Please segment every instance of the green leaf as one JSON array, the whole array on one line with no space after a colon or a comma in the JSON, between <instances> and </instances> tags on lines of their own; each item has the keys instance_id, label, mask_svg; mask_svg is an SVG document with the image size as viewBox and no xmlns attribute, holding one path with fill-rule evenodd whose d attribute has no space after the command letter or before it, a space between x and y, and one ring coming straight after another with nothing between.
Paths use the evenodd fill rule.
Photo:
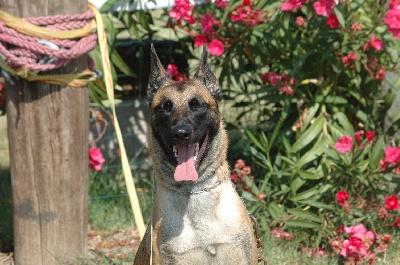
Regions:
<instances>
[{"instance_id":1,"label":"green leaf","mask_svg":"<svg viewBox=\"0 0 400 265\"><path fill-rule=\"evenodd\" d=\"M309 239L310 235L307 233L304 234L300 236L297 236L290 242L295 245L299 244L299 243L304 241L308 239Z\"/></svg>"},{"instance_id":2,"label":"green leaf","mask_svg":"<svg viewBox=\"0 0 400 265\"><path fill-rule=\"evenodd\" d=\"M346 99L338 96L330 96L318 95L313 98L313 101L317 103L321 103L338 104L347 104L348 102Z\"/></svg>"},{"instance_id":3,"label":"green leaf","mask_svg":"<svg viewBox=\"0 0 400 265\"><path fill-rule=\"evenodd\" d=\"M351 123L348 119L346 115L345 114L341 112L338 112L334 114L334 118L336 118L343 127L343 128L347 135L353 135L354 133L354 129Z\"/></svg>"},{"instance_id":4,"label":"green leaf","mask_svg":"<svg viewBox=\"0 0 400 265\"><path fill-rule=\"evenodd\" d=\"M246 133L247 135L250 139L260 150L264 152L266 151L263 146L258 140L252 132L248 130L246 130Z\"/></svg>"},{"instance_id":5,"label":"green leaf","mask_svg":"<svg viewBox=\"0 0 400 265\"><path fill-rule=\"evenodd\" d=\"M299 201L299 203L303 203L301 204L307 205L320 209L335 210L335 206L326 204L312 200L305 200L303 201Z\"/></svg>"},{"instance_id":6,"label":"green leaf","mask_svg":"<svg viewBox=\"0 0 400 265\"><path fill-rule=\"evenodd\" d=\"M304 184L308 182L307 181L299 177L296 177L293 181L290 186L292 190L292 191L294 194L297 193L298 189L304 185Z\"/></svg>"},{"instance_id":7,"label":"green leaf","mask_svg":"<svg viewBox=\"0 0 400 265\"><path fill-rule=\"evenodd\" d=\"M293 145L291 148L290 152L293 153L297 152L309 144L312 140L316 139L322 130L325 122L325 118L321 114L310 127L303 133L301 135Z\"/></svg>"},{"instance_id":8,"label":"green leaf","mask_svg":"<svg viewBox=\"0 0 400 265\"><path fill-rule=\"evenodd\" d=\"M318 141L311 150L310 150L303 155L297 162L295 166L298 170L299 169L304 165L312 161L315 161L318 157L322 155L323 151L321 147L321 141Z\"/></svg>"},{"instance_id":9,"label":"green leaf","mask_svg":"<svg viewBox=\"0 0 400 265\"><path fill-rule=\"evenodd\" d=\"M342 27L345 28L345 20L341 11L337 8L335 8L334 11L339 22Z\"/></svg>"},{"instance_id":10,"label":"green leaf","mask_svg":"<svg viewBox=\"0 0 400 265\"><path fill-rule=\"evenodd\" d=\"M279 205L275 202L273 202L269 204L267 208L273 219L277 219L281 217L284 212L284 207L281 205Z\"/></svg>"},{"instance_id":11,"label":"green leaf","mask_svg":"<svg viewBox=\"0 0 400 265\"><path fill-rule=\"evenodd\" d=\"M307 220L318 223L322 223L323 222L323 218L309 211L300 209L287 209L288 212L298 217L300 217Z\"/></svg>"},{"instance_id":12,"label":"green leaf","mask_svg":"<svg viewBox=\"0 0 400 265\"><path fill-rule=\"evenodd\" d=\"M116 50L113 50L111 54L111 60L114 65L123 73L130 76L136 76L131 70L129 66L128 66L117 52Z\"/></svg>"},{"instance_id":13,"label":"green leaf","mask_svg":"<svg viewBox=\"0 0 400 265\"><path fill-rule=\"evenodd\" d=\"M319 191L314 188L313 189L302 192L296 195L289 198L290 200L295 201L299 201L303 200L308 199L316 195L318 192Z\"/></svg>"},{"instance_id":14,"label":"green leaf","mask_svg":"<svg viewBox=\"0 0 400 265\"><path fill-rule=\"evenodd\" d=\"M303 178L305 179L314 180L320 179L324 177L324 175L317 174L319 173L323 173L321 172L315 172L317 171L312 172L304 170L299 170L297 173Z\"/></svg>"},{"instance_id":15,"label":"green leaf","mask_svg":"<svg viewBox=\"0 0 400 265\"><path fill-rule=\"evenodd\" d=\"M380 136L376 141L372 149L371 148L370 159L370 164L372 169L377 169L379 166L380 159L383 157L384 153L384 136Z\"/></svg>"},{"instance_id":16,"label":"green leaf","mask_svg":"<svg viewBox=\"0 0 400 265\"><path fill-rule=\"evenodd\" d=\"M314 228L316 229L321 227L321 224L316 223L307 221L291 220L289 220L285 222L285 225L293 227L308 228Z\"/></svg>"}]
</instances>

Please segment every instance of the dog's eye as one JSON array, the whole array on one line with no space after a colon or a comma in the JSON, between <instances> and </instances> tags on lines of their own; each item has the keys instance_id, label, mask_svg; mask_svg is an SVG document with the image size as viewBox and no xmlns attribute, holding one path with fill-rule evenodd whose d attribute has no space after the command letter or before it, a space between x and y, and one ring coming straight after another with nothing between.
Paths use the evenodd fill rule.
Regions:
<instances>
[{"instance_id":1,"label":"dog's eye","mask_svg":"<svg viewBox=\"0 0 400 265\"><path fill-rule=\"evenodd\" d=\"M171 102L173 101L168 100L164 101L159 107L159 110L167 112L171 112L173 108L173 103Z\"/></svg>"},{"instance_id":2,"label":"dog's eye","mask_svg":"<svg viewBox=\"0 0 400 265\"><path fill-rule=\"evenodd\" d=\"M190 100L189 105L189 106L192 111L196 111L200 109L201 107L202 109L202 104L200 103L198 99L194 98Z\"/></svg>"}]
</instances>

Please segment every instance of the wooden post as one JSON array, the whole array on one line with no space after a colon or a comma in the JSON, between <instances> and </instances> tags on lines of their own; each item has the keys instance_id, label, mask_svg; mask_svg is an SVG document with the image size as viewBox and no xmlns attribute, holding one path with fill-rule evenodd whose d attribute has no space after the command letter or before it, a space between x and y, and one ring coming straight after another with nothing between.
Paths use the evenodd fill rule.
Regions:
<instances>
[{"instance_id":1,"label":"wooden post","mask_svg":"<svg viewBox=\"0 0 400 265\"><path fill-rule=\"evenodd\" d=\"M88 197L88 92L86 88L73 88L28 81L13 78L15 84L6 83L7 108L13 200L14 252L16 265L51 265L73 260L87 255ZM59 14L80 14L87 10L87 2L79 0L0 0L1 8L14 16L21 17L45 16ZM55 74L78 72L87 67L87 55L70 62L67 66L48 73Z\"/></svg>"}]
</instances>

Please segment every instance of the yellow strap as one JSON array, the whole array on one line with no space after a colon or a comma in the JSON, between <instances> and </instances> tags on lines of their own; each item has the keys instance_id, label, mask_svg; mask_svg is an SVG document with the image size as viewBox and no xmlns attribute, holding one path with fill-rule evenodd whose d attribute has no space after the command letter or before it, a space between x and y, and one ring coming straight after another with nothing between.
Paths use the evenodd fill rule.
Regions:
<instances>
[{"instance_id":1,"label":"yellow strap","mask_svg":"<svg viewBox=\"0 0 400 265\"><path fill-rule=\"evenodd\" d=\"M27 68L19 68L17 71L8 66L4 60L0 56L0 68L1 68L13 75L15 75L25 79L29 81L38 81L53 84L66 86L77 87L86 87L89 82L96 80L96 73L87 69L80 73L76 74L71 74L49 75L38 75L29 73Z\"/></svg>"},{"instance_id":2,"label":"yellow strap","mask_svg":"<svg viewBox=\"0 0 400 265\"><path fill-rule=\"evenodd\" d=\"M95 14L97 24L97 28L98 38L100 49L102 56L102 61L104 72L104 79L106 86L107 93L114 119L115 129L117 137L118 142L120 147L122 167L129 197L134 216L135 222L141 239L143 238L145 231L145 227L137 195L135 188L135 185L133 180L129 162L128 160L123 142L122 134L119 125L116 114L114 98L114 90L112 78L111 73L110 63L108 55L108 48L104 26L99 10L93 5L89 1L88 6Z\"/></svg>"},{"instance_id":3,"label":"yellow strap","mask_svg":"<svg viewBox=\"0 0 400 265\"><path fill-rule=\"evenodd\" d=\"M29 36L41 38L50 40L51 39L70 39L81 38L89 35L95 30L96 26L96 22L94 19L88 24L83 28L64 31L52 30L48 29L35 25L20 18L14 16L0 9L0 20L4 22L7 26L14 29L19 32Z\"/></svg>"}]
</instances>

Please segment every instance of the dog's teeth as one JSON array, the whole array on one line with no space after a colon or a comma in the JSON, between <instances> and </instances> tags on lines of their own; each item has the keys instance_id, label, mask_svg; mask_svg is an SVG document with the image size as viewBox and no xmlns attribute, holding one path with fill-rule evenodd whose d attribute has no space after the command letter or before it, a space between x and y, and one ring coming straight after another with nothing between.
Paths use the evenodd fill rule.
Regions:
<instances>
[{"instance_id":1,"label":"dog's teeth","mask_svg":"<svg viewBox=\"0 0 400 265\"><path fill-rule=\"evenodd\" d=\"M173 146L173 152L176 158L178 158L178 154L177 151L176 146Z\"/></svg>"}]
</instances>

